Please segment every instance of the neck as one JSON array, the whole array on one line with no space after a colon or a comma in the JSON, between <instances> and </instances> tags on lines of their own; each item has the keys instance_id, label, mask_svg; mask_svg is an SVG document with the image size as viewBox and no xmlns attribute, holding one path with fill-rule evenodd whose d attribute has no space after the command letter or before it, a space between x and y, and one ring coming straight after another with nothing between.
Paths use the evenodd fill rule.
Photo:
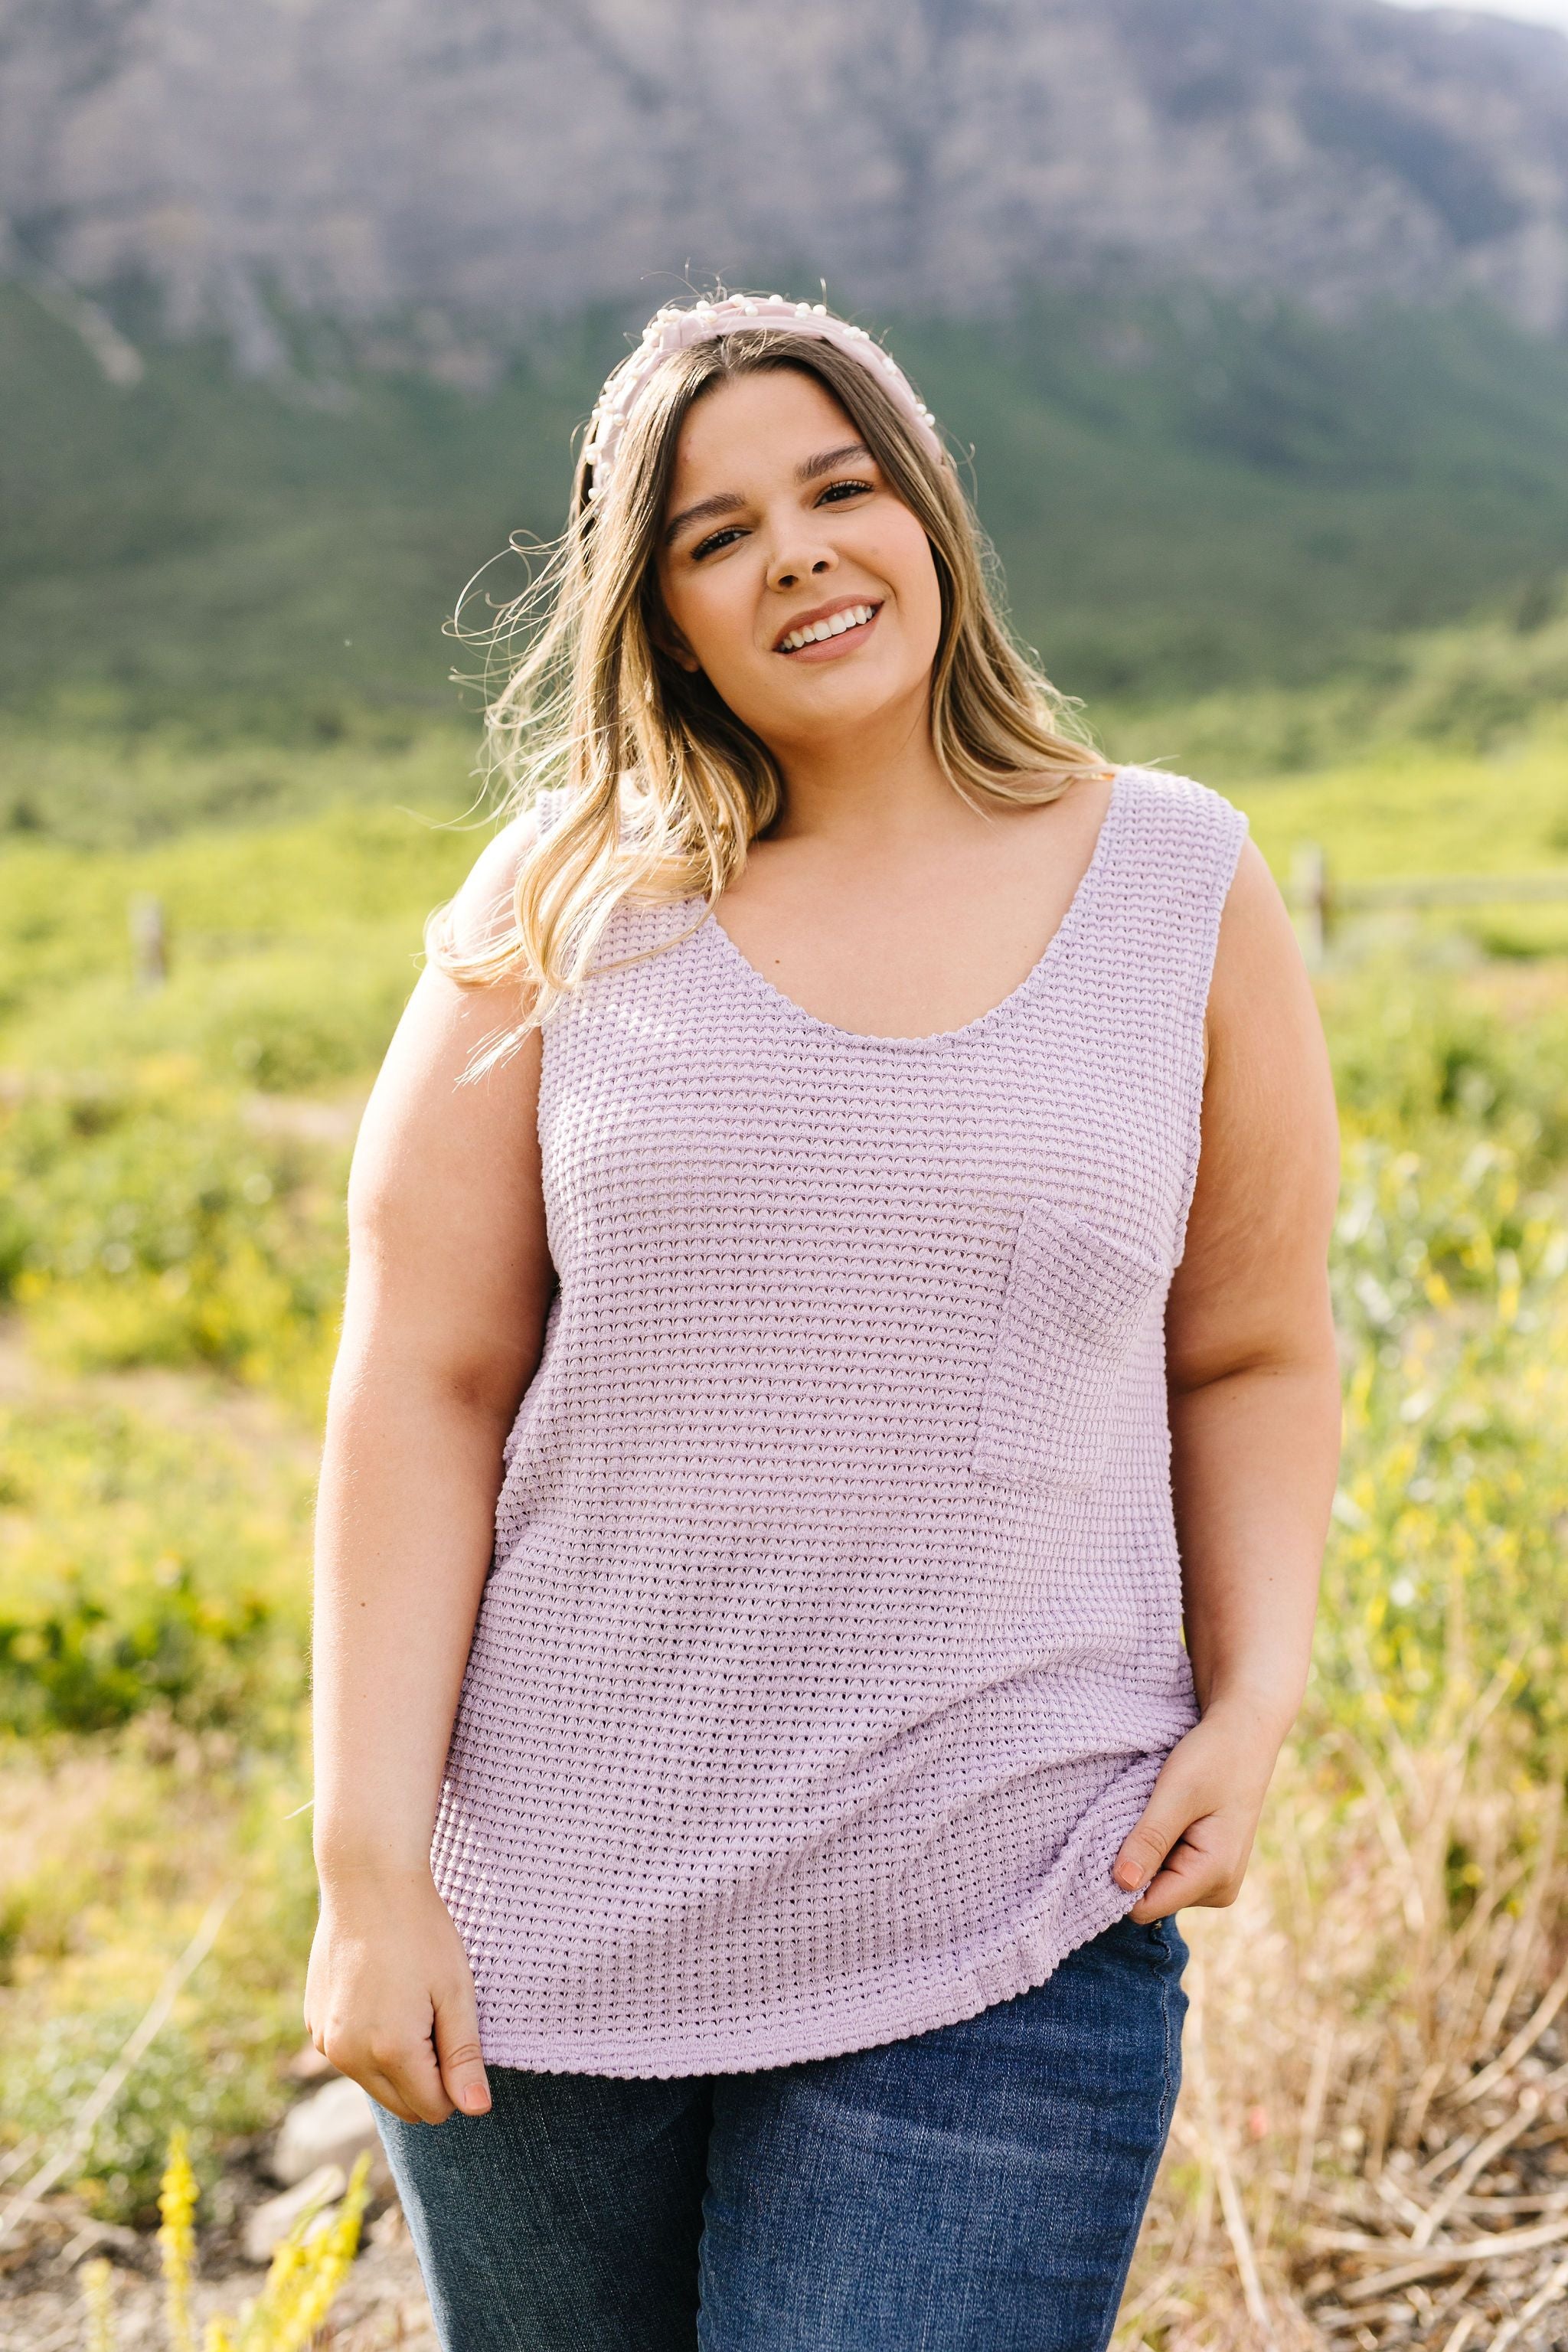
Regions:
<instances>
[{"instance_id":1,"label":"neck","mask_svg":"<svg viewBox=\"0 0 1568 2352\"><path fill-rule=\"evenodd\" d=\"M973 814L953 790L937 759L931 740L929 702L923 697L918 704L880 714L859 730L836 730L829 738L773 746L785 780L784 807L767 835L770 840L818 838L847 852L869 846L885 853L904 842L912 846L962 827Z\"/></svg>"}]
</instances>

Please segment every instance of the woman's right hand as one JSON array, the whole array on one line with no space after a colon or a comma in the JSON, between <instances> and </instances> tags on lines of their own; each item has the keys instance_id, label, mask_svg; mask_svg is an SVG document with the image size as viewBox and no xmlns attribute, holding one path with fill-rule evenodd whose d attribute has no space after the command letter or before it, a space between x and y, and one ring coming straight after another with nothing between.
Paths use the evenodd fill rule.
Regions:
<instances>
[{"instance_id":1,"label":"woman's right hand","mask_svg":"<svg viewBox=\"0 0 1568 2352\"><path fill-rule=\"evenodd\" d=\"M428 1871L363 1869L322 1877L321 1912L310 1958L304 2008L305 2023L313 2045L339 2073L357 2082L380 2104L405 2122L442 2123L456 2108L472 2116L488 2112L491 2100L479 2047L476 1999L468 1962L458 1932Z\"/></svg>"}]
</instances>

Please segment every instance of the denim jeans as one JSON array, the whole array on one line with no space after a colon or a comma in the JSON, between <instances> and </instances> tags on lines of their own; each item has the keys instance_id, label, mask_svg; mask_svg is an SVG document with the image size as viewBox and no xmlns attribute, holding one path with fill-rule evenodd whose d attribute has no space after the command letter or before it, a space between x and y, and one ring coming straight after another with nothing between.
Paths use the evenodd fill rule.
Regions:
<instances>
[{"instance_id":1,"label":"denim jeans","mask_svg":"<svg viewBox=\"0 0 1568 2352\"><path fill-rule=\"evenodd\" d=\"M647 2081L490 2068L491 2112L410 2126L376 2110L446 2352L1100 2352L1110 2336L1178 2088L1186 1946L1173 1918L1142 1927L1124 1918L1068 1956L1044 1985L959 2023L847 2055L747 2074Z\"/></svg>"}]
</instances>

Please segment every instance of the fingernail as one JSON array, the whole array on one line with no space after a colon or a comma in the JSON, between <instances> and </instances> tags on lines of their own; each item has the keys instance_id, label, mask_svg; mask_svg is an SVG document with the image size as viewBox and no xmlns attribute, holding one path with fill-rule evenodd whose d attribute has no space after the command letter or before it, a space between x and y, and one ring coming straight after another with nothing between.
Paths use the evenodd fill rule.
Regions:
<instances>
[{"instance_id":1,"label":"fingernail","mask_svg":"<svg viewBox=\"0 0 1568 2352\"><path fill-rule=\"evenodd\" d=\"M471 2113L481 2112L488 2105L488 2096L484 2088L478 2084L469 2084L461 2093L460 2102L465 2110Z\"/></svg>"}]
</instances>

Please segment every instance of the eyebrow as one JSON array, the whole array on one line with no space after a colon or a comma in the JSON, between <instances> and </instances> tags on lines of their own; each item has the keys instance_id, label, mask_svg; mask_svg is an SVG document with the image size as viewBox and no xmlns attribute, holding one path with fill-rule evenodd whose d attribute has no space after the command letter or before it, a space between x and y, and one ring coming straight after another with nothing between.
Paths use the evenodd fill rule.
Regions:
<instances>
[{"instance_id":1,"label":"eyebrow","mask_svg":"<svg viewBox=\"0 0 1568 2352\"><path fill-rule=\"evenodd\" d=\"M663 543L668 547L681 531L694 523L737 512L746 502L738 492L717 493L678 512L664 528ZM870 461L872 454L863 442L852 441L803 461L795 469L796 479L805 485L856 459Z\"/></svg>"}]
</instances>

